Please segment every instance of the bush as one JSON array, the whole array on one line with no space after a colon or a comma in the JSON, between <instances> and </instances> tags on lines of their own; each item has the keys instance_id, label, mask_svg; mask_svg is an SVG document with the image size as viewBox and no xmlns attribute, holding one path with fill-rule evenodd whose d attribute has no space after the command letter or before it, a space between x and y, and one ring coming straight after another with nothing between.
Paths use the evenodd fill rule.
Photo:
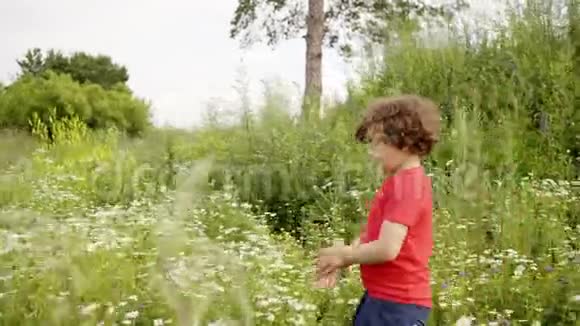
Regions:
<instances>
[{"instance_id":1,"label":"bush","mask_svg":"<svg viewBox=\"0 0 580 326\"><path fill-rule=\"evenodd\" d=\"M48 71L44 77L25 76L15 82L5 89L0 98L0 128L4 127L30 129L30 122L35 114L43 121L47 123L51 108L55 110L55 119L76 116L90 127L94 129L102 129L114 126L121 131L134 135L142 134L150 125L149 116L149 105L143 101L136 98L122 86L108 90L94 84L80 84L74 81L67 75L61 75Z\"/></svg>"}]
</instances>

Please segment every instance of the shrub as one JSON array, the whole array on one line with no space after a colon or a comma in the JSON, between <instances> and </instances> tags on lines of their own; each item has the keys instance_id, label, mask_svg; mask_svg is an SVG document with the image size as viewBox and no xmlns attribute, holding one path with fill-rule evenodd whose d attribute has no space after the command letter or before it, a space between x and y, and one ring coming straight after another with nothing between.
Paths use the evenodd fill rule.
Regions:
<instances>
[{"instance_id":1,"label":"shrub","mask_svg":"<svg viewBox=\"0 0 580 326\"><path fill-rule=\"evenodd\" d=\"M35 114L43 121L47 121L51 109L55 109L55 119L75 116L92 128L101 129L113 126L132 135L137 135L145 131L150 126L149 115L149 105L143 101L135 97L122 86L107 91L95 84L80 84L74 81L67 75L61 75L51 72L47 72L45 77L39 77L25 76L10 85L0 97L0 127L29 129L31 120Z\"/></svg>"}]
</instances>

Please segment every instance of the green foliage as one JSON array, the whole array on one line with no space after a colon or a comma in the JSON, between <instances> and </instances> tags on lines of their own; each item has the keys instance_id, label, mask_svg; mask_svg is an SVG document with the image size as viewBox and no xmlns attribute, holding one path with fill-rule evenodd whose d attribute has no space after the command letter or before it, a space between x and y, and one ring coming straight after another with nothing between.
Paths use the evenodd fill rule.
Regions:
<instances>
[{"instance_id":1,"label":"green foliage","mask_svg":"<svg viewBox=\"0 0 580 326\"><path fill-rule=\"evenodd\" d=\"M17 61L21 69L20 77L5 89L0 88L0 127L27 128L31 119L35 116L46 123L50 109L55 109L55 119L76 116L91 128L96 129L117 128L132 135L139 135L150 126L149 105L140 99L136 98L126 84L129 78L126 68L113 62L110 57L103 55L92 55L82 52L76 52L69 56L51 49L44 55L39 48L28 50L23 59ZM48 134L50 139L52 133L49 129Z\"/></svg>"},{"instance_id":2,"label":"green foliage","mask_svg":"<svg viewBox=\"0 0 580 326\"><path fill-rule=\"evenodd\" d=\"M110 181L122 183L118 189L149 189L156 171L165 169L144 160L137 162L131 159L138 156L139 146L132 146L127 153L118 146L118 135L101 136L92 132L79 138L87 129L76 121L65 119L53 122L59 133L55 142L42 146L31 157L30 164L15 166L1 179L10 181L6 190L16 193L3 204L0 213L0 255L5 264L0 265L1 323L18 323L27 315L30 324L49 324L74 325L85 322L108 323L144 322L188 324L234 319L245 321L245 325L264 324L294 324L292 320L314 325L318 316L317 303L328 297L311 287L310 261L293 241L286 237L270 237L262 216L253 215L248 204L241 204L230 190L208 196L197 187L203 178L203 169L189 169L181 176L177 191L164 190L160 192L140 191L136 193L118 192L108 187ZM12 239L17 234L26 234L27 242L26 249ZM343 292L353 292L357 284L350 280ZM345 317L337 311L334 318L326 317L329 323ZM58 309L49 308L53 299L59 300ZM39 121L36 130L42 134L46 127ZM105 195L115 201L98 201L99 195ZM251 276L260 274L262 282L255 282ZM347 311L345 302L338 306L343 312ZM17 266L18 273L4 267ZM133 164L125 169L128 160ZM218 272L207 272L216 267Z\"/></svg>"},{"instance_id":3,"label":"green foliage","mask_svg":"<svg viewBox=\"0 0 580 326\"><path fill-rule=\"evenodd\" d=\"M85 124L77 117L67 118L59 120L55 120L56 114L56 110L52 109L49 113L46 125L34 112L31 123L32 134L38 137L41 141L48 143L59 144L65 143L73 144L79 142L87 137L88 130Z\"/></svg>"},{"instance_id":4,"label":"green foliage","mask_svg":"<svg viewBox=\"0 0 580 326\"><path fill-rule=\"evenodd\" d=\"M192 164L193 168L180 168L176 184L156 193L154 183L165 180L151 177L162 173L170 165L159 165L149 159L174 151L176 156L195 153L186 151L188 135L165 134L168 148L159 145L160 134L122 145L118 134L99 135L86 129L78 120L55 120L56 142L44 145L31 155L31 164L23 164L1 172L0 193L11 192L12 196L5 196L0 212L0 276L0 322L6 324L55 325L104 324L206 324L231 321L244 325L348 325L362 291L358 271L347 272L335 290L317 290L312 287L312 251L338 237L341 214L364 216L334 183L318 189L320 210L310 213L326 212L328 233L313 224L302 224L309 241L306 249L284 234L272 235L266 225L273 215L239 200L243 190L226 182L218 193L205 193L203 183L213 164ZM475 318L478 324L526 321L543 325L574 324L580 312L578 304L577 241L580 237L576 216L578 200L568 184L532 178L494 180L475 164L454 165L451 178L433 168L437 197L435 238L436 244L432 262L434 298L434 308L429 325L452 325L460 318ZM372 181L357 175L349 196L356 202L362 196L353 192L357 187L372 187ZM305 129L292 129L285 134L294 137L286 142L303 141L300 135ZM476 152L472 149L463 161L475 162ZM368 174L367 166L355 168L362 175ZM333 135L317 134L323 139L339 136L337 131ZM35 130L47 130L39 121ZM350 153L352 157L364 157L364 153ZM457 154L464 150L458 144L454 149ZM183 167L179 160L177 156L174 166ZM338 175L331 173L332 181L338 181ZM145 147L151 157L140 153ZM345 125L337 128L347 134ZM323 157L326 149L317 147ZM312 155L306 152L300 160ZM352 146L344 145L338 152Z\"/></svg>"},{"instance_id":5,"label":"green foliage","mask_svg":"<svg viewBox=\"0 0 580 326\"><path fill-rule=\"evenodd\" d=\"M44 60L42 52L40 48L34 48L36 49L28 50L25 54L23 59L17 61L18 64L21 70L21 74L25 75L28 74L37 75L41 73L45 70L44 67Z\"/></svg>"},{"instance_id":6,"label":"green foliage","mask_svg":"<svg viewBox=\"0 0 580 326\"><path fill-rule=\"evenodd\" d=\"M106 90L95 84L81 84L73 80L70 76L59 74L49 71L43 78L30 76L24 76L12 84L5 90L0 98L0 127L5 127L27 129L31 120L35 117L47 123L52 109L54 109L54 119L58 119L75 116L91 128L100 129L115 127L132 135L137 135L149 128L149 105L143 101L134 97L124 89L116 89Z\"/></svg>"},{"instance_id":7,"label":"green foliage","mask_svg":"<svg viewBox=\"0 0 580 326\"><path fill-rule=\"evenodd\" d=\"M413 31L420 30L425 23L447 23L457 14L468 8L467 2L461 0L443 4L431 4L420 1L361 1L340 0L332 2L326 14L328 25L335 28L327 28L327 36L328 45L332 47L339 47L345 55L352 52L352 40L375 44L383 44L386 39L396 39L401 28ZM344 32L343 27L347 32L347 39L340 39Z\"/></svg>"},{"instance_id":8,"label":"green foliage","mask_svg":"<svg viewBox=\"0 0 580 326\"><path fill-rule=\"evenodd\" d=\"M485 156L481 158L483 166L501 172L505 169L497 169L497 162L517 162L516 170L520 176L531 172L548 177L564 177L573 172L570 163L578 154L578 140L576 135L580 134L577 97L575 90L576 77L569 73L577 60L574 51L574 40L566 33L561 33L552 15L552 8L542 9L526 8L523 14L514 14L506 26L499 27L495 37L483 37L477 42L468 42L467 46L462 38L456 35L446 45L436 48L429 48L414 39L388 47L384 66L367 78L353 90L353 99L363 106L367 98L402 93L416 93L433 98L440 103L449 128L456 119L455 113L463 114L468 110L486 131L481 144ZM516 143L502 142L498 144L497 139L512 139L522 139ZM558 162L559 167L546 169L546 162ZM453 157L437 157L437 161L444 163Z\"/></svg>"},{"instance_id":9,"label":"green foliage","mask_svg":"<svg viewBox=\"0 0 580 326\"><path fill-rule=\"evenodd\" d=\"M82 84L87 83L97 84L106 89L111 89L120 84L123 85L128 81L129 76L126 68L113 62L109 56L101 55L91 55L84 52L76 52L69 56L65 55L59 51L50 50L44 55L40 49L36 48L28 50L23 59L17 61L21 69L21 75L24 76L28 75L39 76L48 71L52 71L59 74L65 74L70 75L72 79Z\"/></svg>"}]
</instances>

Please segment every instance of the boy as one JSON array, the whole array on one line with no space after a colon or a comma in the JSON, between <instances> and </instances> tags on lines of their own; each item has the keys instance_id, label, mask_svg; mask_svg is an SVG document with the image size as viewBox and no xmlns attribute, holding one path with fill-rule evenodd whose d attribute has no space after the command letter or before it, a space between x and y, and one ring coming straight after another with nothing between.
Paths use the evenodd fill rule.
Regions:
<instances>
[{"instance_id":1,"label":"boy","mask_svg":"<svg viewBox=\"0 0 580 326\"><path fill-rule=\"evenodd\" d=\"M407 95L392 98L380 99L371 104L356 133L357 141L370 143L370 156L379 162L387 177L373 200L365 228L356 242L349 246L338 245L320 250L317 265L318 284L335 285L337 270L359 264L365 293L356 311L354 318L354 326L409 326L426 324L432 305L430 282L429 261L432 251L432 196L431 181L422 167L421 159L428 155L438 140L440 124L439 111L433 101L414 95Z\"/></svg>"}]
</instances>

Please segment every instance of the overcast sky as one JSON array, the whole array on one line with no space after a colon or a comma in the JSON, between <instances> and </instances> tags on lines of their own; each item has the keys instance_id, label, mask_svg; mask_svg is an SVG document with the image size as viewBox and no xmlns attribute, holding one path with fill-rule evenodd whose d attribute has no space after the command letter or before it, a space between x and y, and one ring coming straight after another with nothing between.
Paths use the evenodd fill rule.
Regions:
<instances>
[{"instance_id":1,"label":"overcast sky","mask_svg":"<svg viewBox=\"0 0 580 326\"><path fill-rule=\"evenodd\" d=\"M18 70L16 62L29 48L38 47L44 49L56 48L67 52L79 50L110 55L115 61L126 66L130 74L130 86L139 96L149 99L153 104L154 121L158 124L170 124L181 128L200 122L207 103L212 98L235 100L236 94L233 88L239 68L244 66L250 81L252 98L257 102L261 94L260 79L280 78L290 85L294 85L295 95L301 94L304 76L304 41L300 39L282 43L274 50L264 46L257 46L246 52L239 49L237 42L228 38L229 22L237 0L64 0L41 1L37 0L0 0L0 81L7 82L13 80ZM344 64L335 53L328 51L324 52L323 77L325 96L344 96L344 83L352 74L354 67Z\"/></svg>"}]
</instances>

